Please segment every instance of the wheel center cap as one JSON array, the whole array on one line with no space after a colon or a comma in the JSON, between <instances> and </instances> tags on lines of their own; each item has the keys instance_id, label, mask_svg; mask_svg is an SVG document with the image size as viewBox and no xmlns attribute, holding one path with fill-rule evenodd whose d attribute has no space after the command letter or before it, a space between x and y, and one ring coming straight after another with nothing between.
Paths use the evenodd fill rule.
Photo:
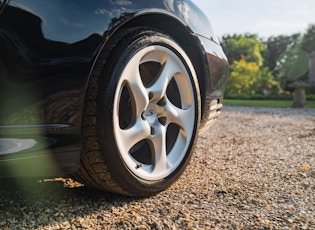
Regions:
<instances>
[{"instance_id":1,"label":"wheel center cap","mask_svg":"<svg viewBox=\"0 0 315 230\"><path fill-rule=\"evenodd\" d=\"M146 120L151 124L153 124L155 122L157 115L157 113L153 110L146 110L143 114L143 115L145 119Z\"/></svg>"}]
</instances>

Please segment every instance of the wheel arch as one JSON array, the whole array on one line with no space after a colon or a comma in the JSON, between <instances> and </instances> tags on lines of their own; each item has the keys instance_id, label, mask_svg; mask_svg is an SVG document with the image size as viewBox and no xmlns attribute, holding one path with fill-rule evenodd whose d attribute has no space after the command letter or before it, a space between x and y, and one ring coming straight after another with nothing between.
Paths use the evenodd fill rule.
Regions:
<instances>
[{"instance_id":1,"label":"wheel arch","mask_svg":"<svg viewBox=\"0 0 315 230\"><path fill-rule=\"evenodd\" d=\"M137 15L127 21L123 23L118 27L108 36L110 41L110 37L122 30L130 29L136 27L147 27L156 29L169 35L173 37L178 44L182 47L190 59L195 69L196 74L199 85L201 100L201 120L203 117L205 107L206 95L210 83L208 75L210 74L209 71L208 64L205 52L198 37L194 35L194 33L187 24L174 15L170 15L166 13L156 12L151 12Z\"/></svg>"}]
</instances>

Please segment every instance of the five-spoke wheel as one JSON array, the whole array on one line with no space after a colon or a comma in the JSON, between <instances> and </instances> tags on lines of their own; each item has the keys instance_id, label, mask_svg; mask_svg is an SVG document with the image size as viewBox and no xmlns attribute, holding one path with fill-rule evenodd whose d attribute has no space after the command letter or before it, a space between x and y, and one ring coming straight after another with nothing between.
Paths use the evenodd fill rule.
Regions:
<instances>
[{"instance_id":1,"label":"five-spoke wheel","mask_svg":"<svg viewBox=\"0 0 315 230\"><path fill-rule=\"evenodd\" d=\"M194 121L196 116L194 95L194 91L190 73L180 57L173 51L169 48L159 45L152 45L142 49L133 56L128 62L123 71L119 80L114 102L114 111L113 115L114 129L114 133L121 157L130 170L137 176L146 180L156 180L164 178L170 175L180 164L183 159L190 144L194 129Z\"/></svg>"},{"instance_id":2,"label":"five-spoke wheel","mask_svg":"<svg viewBox=\"0 0 315 230\"><path fill-rule=\"evenodd\" d=\"M179 46L174 39L163 33L144 28L138 28L129 32L125 32L112 39L111 49L103 52L97 62L103 65L102 70L92 75L91 86L88 91L86 104L91 106L86 106L85 112L87 117L83 131L85 143L85 147L81 157L83 166L78 174L84 182L96 187L115 192L139 196L145 196L154 194L164 190L177 180L188 164L196 138L200 116L200 95L198 83L194 68L184 49Z\"/></svg>"}]
</instances>

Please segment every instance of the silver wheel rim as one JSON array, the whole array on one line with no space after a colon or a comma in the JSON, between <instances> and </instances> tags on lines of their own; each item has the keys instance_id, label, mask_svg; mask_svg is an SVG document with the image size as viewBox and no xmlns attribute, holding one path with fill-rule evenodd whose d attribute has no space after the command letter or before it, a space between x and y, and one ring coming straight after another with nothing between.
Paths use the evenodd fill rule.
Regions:
<instances>
[{"instance_id":1,"label":"silver wheel rim","mask_svg":"<svg viewBox=\"0 0 315 230\"><path fill-rule=\"evenodd\" d=\"M115 138L121 157L125 164L133 174L142 179L150 181L165 178L175 171L183 160L190 145L194 130L196 117L194 92L190 75L186 67L181 58L168 48L157 45L153 45L140 50L129 60L120 77L115 94L113 113L114 132ZM183 57L188 58L182 50L174 43L171 47L176 47L176 51Z\"/></svg>"}]
</instances>

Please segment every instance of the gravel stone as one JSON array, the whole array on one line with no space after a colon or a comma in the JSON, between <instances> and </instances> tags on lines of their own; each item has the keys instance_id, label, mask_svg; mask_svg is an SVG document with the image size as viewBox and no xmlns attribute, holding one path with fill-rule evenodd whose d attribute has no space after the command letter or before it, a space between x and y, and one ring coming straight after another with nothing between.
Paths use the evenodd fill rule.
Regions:
<instances>
[{"instance_id":1,"label":"gravel stone","mask_svg":"<svg viewBox=\"0 0 315 230\"><path fill-rule=\"evenodd\" d=\"M244 107L224 107L222 114L210 130L200 136L191 163L180 180L167 190L155 196L146 198L131 198L87 188L70 179L58 178L40 180L36 178L0 179L0 229L142 229L260 229L315 229L315 109L292 109Z\"/></svg>"}]
</instances>

